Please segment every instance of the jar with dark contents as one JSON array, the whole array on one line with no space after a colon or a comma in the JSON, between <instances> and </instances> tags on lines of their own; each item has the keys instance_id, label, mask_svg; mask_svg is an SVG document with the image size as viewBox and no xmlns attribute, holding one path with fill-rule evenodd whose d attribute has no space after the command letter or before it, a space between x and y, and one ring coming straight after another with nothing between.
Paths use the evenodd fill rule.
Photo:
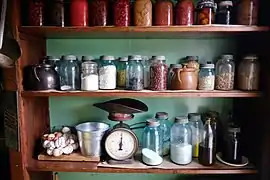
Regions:
<instances>
[{"instance_id":1,"label":"jar with dark contents","mask_svg":"<svg viewBox=\"0 0 270 180\"><path fill-rule=\"evenodd\" d=\"M44 24L44 0L29 0L28 3L29 1L28 24L30 26L43 26Z\"/></svg>"},{"instance_id":2,"label":"jar with dark contents","mask_svg":"<svg viewBox=\"0 0 270 180\"><path fill-rule=\"evenodd\" d=\"M152 4L151 0L136 0L134 4L134 25L137 26L152 26Z\"/></svg>"},{"instance_id":3,"label":"jar with dark contents","mask_svg":"<svg viewBox=\"0 0 270 180\"><path fill-rule=\"evenodd\" d=\"M200 25L210 25L214 23L215 17L215 12L214 14L215 8L215 4L213 0L200 0L197 6L197 24Z\"/></svg>"},{"instance_id":4,"label":"jar with dark contents","mask_svg":"<svg viewBox=\"0 0 270 180\"><path fill-rule=\"evenodd\" d=\"M157 91L162 91L167 89L167 79L168 67L166 64L165 56L157 56L156 55L155 60L152 61L150 68L150 90Z\"/></svg>"},{"instance_id":5,"label":"jar with dark contents","mask_svg":"<svg viewBox=\"0 0 270 180\"><path fill-rule=\"evenodd\" d=\"M216 24L225 24L227 25L232 24L232 20L231 22L232 16L232 9L233 5L232 1L221 1L218 5L218 10L216 14Z\"/></svg>"},{"instance_id":6,"label":"jar with dark contents","mask_svg":"<svg viewBox=\"0 0 270 180\"><path fill-rule=\"evenodd\" d=\"M45 21L46 25L51 26L59 26L64 27L65 25L65 15L64 0L50 0L52 1L47 1L45 5Z\"/></svg>"},{"instance_id":7,"label":"jar with dark contents","mask_svg":"<svg viewBox=\"0 0 270 180\"><path fill-rule=\"evenodd\" d=\"M116 26L129 26L130 24L131 17L130 2L129 0L117 0L114 2L113 9L113 24Z\"/></svg>"},{"instance_id":8,"label":"jar with dark contents","mask_svg":"<svg viewBox=\"0 0 270 180\"><path fill-rule=\"evenodd\" d=\"M258 0L242 0L238 6L237 20L237 24L244 25L257 25L258 21Z\"/></svg>"},{"instance_id":9,"label":"jar with dark contents","mask_svg":"<svg viewBox=\"0 0 270 180\"><path fill-rule=\"evenodd\" d=\"M176 25L193 25L194 21L194 5L193 0L179 0L177 4L176 5L176 17L175 15L176 21Z\"/></svg>"},{"instance_id":10,"label":"jar with dark contents","mask_svg":"<svg viewBox=\"0 0 270 180\"><path fill-rule=\"evenodd\" d=\"M159 0L155 3L154 8L154 25L159 26L168 26L173 25L173 5L171 1L169 0Z\"/></svg>"},{"instance_id":11,"label":"jar with dark contents","mask_svg":"<svg viewBox=\"0 0 270 180\"><path fill-rule=\"evenodd\" d=\"M108 23L108 7L109 3L108 0L94 0L90 2L89 10L90 14L88 15L90 16L89 19L90 26L106 26Z\"/></svg>"},{"instance_id":12,"label":"jar with dark contents","mask_svg":"<svg viewBox=\"0 0 270 180\"><path fill-rule=\"evenodd\" d=\"M88 26L88 1L86 0L71 0L70 5L70 22L71 26Z\"/></svg>"}]
</instances>

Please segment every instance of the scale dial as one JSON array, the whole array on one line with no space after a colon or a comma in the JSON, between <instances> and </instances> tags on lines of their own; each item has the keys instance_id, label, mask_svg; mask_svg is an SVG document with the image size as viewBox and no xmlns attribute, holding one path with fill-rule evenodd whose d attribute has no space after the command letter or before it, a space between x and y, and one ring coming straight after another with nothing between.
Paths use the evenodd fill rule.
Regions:
<instances>
[{"instance_id":1,"label":"scale dial","mask_svg":"<svg viewBox=\"0 0 270 180\"><path fill-rule=\"evenodd\" d=\"M134 132L129 129L125 128L115 128L117 129L113 129L108 135L105 140L105 149L107 153L112 159L119 160L124 160L130 158L136 154L138 147L138 139Z\"/></svg>"}]
</instances>

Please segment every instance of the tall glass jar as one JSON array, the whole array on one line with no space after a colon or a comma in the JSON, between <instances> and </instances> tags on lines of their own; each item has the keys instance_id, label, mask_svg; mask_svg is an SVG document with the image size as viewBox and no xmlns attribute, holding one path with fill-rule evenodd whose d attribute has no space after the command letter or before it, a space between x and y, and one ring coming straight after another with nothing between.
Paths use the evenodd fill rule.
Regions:
<instances>
[{"instance_id":1,"label":"tall glass jar","mask_svg":"<svg viewBox=\"0 0 270 180\"><path fill-rule=\"evenodd\" d=\"M128 74L126 74L128 66L128 59L127 57L124 57L120 58L118 63L117 66L117 86L120 87L125 88L126 86L126 75Z\"/></svg>"},{"instance_id":2,"label":"tall glass jar","mask_svg":"<svg viewBox=\"0 0 270 180\"><path fill-rule=\"evenodd\" d=\"M166 64L165 56L157 56L156 55L155 60L152 61L150 68L150 90L157 91L162 91L167 89L168 66Z\"/></svg>"},{"instance_id":3,"label":"tall glass jar","mask_svg":"<svg viewBox=\"0 0 270 180\"><path fill-rule=\"evenodd\" d=\"M215 70L214 72L215 65L213 64L202 64L201 67L199 74L199 82L198 89L201 90L214 90L215 82Z\"/></svg>"},{"instance_id":4,"label":"tall glass jar","mask_svg":"<svg viewBox=\"0 0 270 180\"><path fill-rule=\"evenodd\" d=\"M99 70L99 89L108 90L115 89L116 87L116 78L117 74L116 67L114 61L115 60L114 56L102 56L101 59L101 64Z\"/></svg>"},{"instance_id":5,"label":"tall glass jar","mask_svg":"<svg viewBox=\"0 0 270 180\"><path fill-rule=\"evenodd\" d=\"M220 90L233 90L234 86L235 65L233 58L233 55L222 55L220 59L217 61L216 66L216 70L215 85L215 89Z\"/></svg>"},{"instance_id":6,"label":"tall glass jar","mask_svg":"<svg viewBox=\"0 0 270 180\"><path fill-rule=\"evenodd\" d=\"M257 25L258 21L258 10L259 6L258 4L258 0L242 0L238 6L237 23L237 24L244 25Z\"/></svg>"},{"instance_id":7,"label":"tall glass jar","mask_svg":"<svg viewBox=\"0 0 270 180\"><path fill-rule=\"evenodd\" d=\"M157 0L154 6L154 25L159 26L169 26L173 25L173 5L171 1L172 0Z\"/></svg>"},{"instance_id":8,"label":"tall glass jar","mask_svg":"<svg viewBox=\"0 0 270 180\"><path fill-rule=\"evenodd\" d=\"M136 0L134 4L134 25L137 26L152 26L152 4L151 0Z\"/></svg>"},{"instance_id":9,"label":"tall glass jar","mask_svg":"<svg viewBox=\"0 0 270 180\"><path fill-rule=\"evenodd\" d=\"M144 129L143 134L143 148L146 148L151 150L161 155L163 154L163 145L162 132L160 127L160 123L154 119L150 119L146 121L147 125Z\"/></svg>"},{"instance_id":10,"label":"tall glass jar","mask_svg":"<svg viewBox=\"0 0 270 180\"><path fill-rule=\"evenodd\" d=\"M46 59L46 64L49 64L54 66L56 71L59 73L60 63L60 58L53 56L47 56Z\"/></svg>"},{"instance_id":11,"label":"tall glass jar","mask_svg":"<svg viewBox=\"0 0 270 180\"><path fill-rule=\"evenodd\" d=\"M45 21L46 25L51 26L59 26L64 27L65 25L65 13L64 0L52 0L50 1L46 1L45 8Z\"/></svg>"},{"instance_id":12,"label":"tall glass jar","mask_svg":"<svg viewBox=\"0 0 270 180\"><path fill-rule=\"evenodd\" d=\"M209 25L214 24L215 16L214 12L215 10L215 4L214 0L200 0L197 5L197 12L198 10L197 16L198 14L197 20L197 24L200 25Z\"/></svg>"},{"instance_id":13,"label":"tall glass jar","mask_svg":"<svg viewBox=\"0 0 270 180\"><path fill-rule=\"evenodd\" d=\"M171 86L172 77L175 76L173 75L179 71L177 70L182 68L182 65L180 64L170 64L170 66L168 75L168 79L167 83L168 81L167 85L168 84L167 88L172 90L173 88Z\"/></svg>"},{"instance_id":14,"label":"tall glass jar","mask_svg":"<svg viewBox=\"0 0 270 180\"><path fill-rule=\"evenodd\" d=\"M88 26L88 0L71 0L70 7L70 20L71 26Z\"/></svg>"},{"instance_id":15,"label":"tall glass jar","mask_svg":"<svg viewBox=\"0 0 270 180\"><path fill-rule=\"evenodd\" d=\"M177 164L184 165L191 163L192 159L192 140L191 131L190 127L188 123L188 118L184 116L180 116L175 118L175 122L171 129L171 138L170 153L170 157L173 162Z\"/></svg>"},{"instance_id":16,"label":"tall glass jar","mask_svg":"<svg viewBox=\"0 0 270 180\"><path fill-rule=\"evenodd\" d=\"M169 120L168 119L168 113L164 112L157 112L155 116L155 118L158 122L159 121L162 133L163 139L163 156L165 156L169 154L170 144L170 136L171 124Z\"/></svg>"},{"instance_id":17,"label":"tall glass jar","mask_svg":"<svg viewBox=\"0 0 270 180\"><path fill-rule=\"evenodd\" d=\"M116 26L129 26L131 21L131 14L130 1L128 0L117 0L114 2L113 11L113 24Z\"/></svg>"},{"instance_id":18,"label":"tall glass jar","mask_svg":"<svg viewBox=\"0 0 270 180\"><path fill-rule=\"evenodd\" d=\"M143 82L144 81L143 72L144 71L143 69L142 60L140 55L133 55L135 56L130 56L129 59L128 63L127 76L128 76L126 80L126 88L130 90L134 90L136 91L143 90L144 87Z\"/></svg>"},{"instance_id":19,"label":"tall glass jar","mask_svg":"<svg viewBox=\"0 0 270 180\"><path fill-rule=\"evenodd\" d=\"M90 12L89 16L89 20L90 26L106 26L108 23L108 0L94 0L90 2L89 11Z\"/></svg>"},{"instance_id":20,"label":"tall glass jar","mask_svg":"<svg viewBox=\"0 0 270 180\"><path fill-rule=\"evenodd\" d=\"M193 0L179 0L177 4L176 5L176 14L175 19L176 17L176 25L193 25L194 21L194 5Z\"/></svg>"},{"instance_id":21,"label":"tall glass jar","mask_svg":"<svg viewBox=\"0 0 270 180\"><path fill-rule=\"evenodd\" d=\"M258 57L255 55L246 55L240 63L238 69L238 88L242 90L259 90L259 82L260 66L258 61Z\"/></svg>"},{"instance_id":22,"label":"tall glass jar","mask_svg":"<svg viewBox=\"0 0 270 180\"><path fill-rule=\"evenodd\" d=\"M86 61L81 64L81 90L86 91L94 91L99 89L99 83L98 79L97 64L95 62L87 61Z\"/></svg>"},{"instance_id":23,"label":"tall glass jar","mask_svg":"<svg viewBox=\"0 0 270 180\"><path fill-rule=\"evenodd\" d=\"M227 25L232 24L232 15L233 5L232 1L224 0L222 1L218 4L218 10L216 14L216 24L225 24Z\"/></svg>"},{"instance_id":24,"label":"tall glass jar","mask_svg":"<svg viewBox=\"0 0 270 180\"><path fill-rule=\"evenodd\" d=\"M28 0L29 4L28 21L28 25L31 26L43 26L44 24L44 0L29 0L29 2Z\"/></svg>"},{"instance_id":25,"label":"tall glass jar","mask_svg":"<svg viewBox=\"0 0 270 180\"><path fill-rule=\"evenodd\" d=\"M143 55L142 60L144 71L144 76L143 74L144 78L144 89L148 89L150 85L150 68L151 60L149 60L148 56L144 56Z\"/></svg>"}]
</instances>

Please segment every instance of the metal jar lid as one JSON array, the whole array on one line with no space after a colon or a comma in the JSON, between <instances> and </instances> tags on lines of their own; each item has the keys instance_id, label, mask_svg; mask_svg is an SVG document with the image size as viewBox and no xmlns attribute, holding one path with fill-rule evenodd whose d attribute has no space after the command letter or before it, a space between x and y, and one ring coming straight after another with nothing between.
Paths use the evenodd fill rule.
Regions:
<instances>
[{"instance_id":1,"label":"metal jar lid","mask_svg":"<svg viewBox=\"0 0 270 180\"><path fill-rule=\"evenodd\" d=\"M130 61L135 60L142 60L142 56L140 55L130 55L129 58Z\"/></svg>"},{"instance_id":2,"label":"metal jar lid","mask_svg":"<svg viewBox=\"0 0 270 180\"><path fill-rule=\"evenodd\" d=\"M49 61L59 61L61 59L55 56L46 56L46 59Z\"/></svg>"},{"instance_id":3,"label":"metal jar lid","mask_svg":"<svg viewBox=\"0 0 270 180\"><path fill-rule=\"evenodd\" d=\"M226 59L232 59L233 61L234 57L232 54L223 54L225 55L221 55L222 60L223 58Z\"/></svg>"},{"instance_id":4,"label":"metal jar lid","mask_svg":"<svg viewBox=\"0 0 270 180\"><path fill-rule=\"evenodd\" d=\"M92 61L87 61L81 64L82 69L88 69L93 68L97 68L98 64Z\"/></svg>"},{"instance_id":5,"label":"metal jar lid","mask_svg":"<svg viewBox=\"0 0 270 180\"><path fill-rule=\"evenodd\" d=\"M220 7L229 6L233 6L233 5L232 1L230 1L224 0L226 1L222 1L217 5Z\"/></svg>"},{"instance_id":6,"label":"metal jar lid","mask_svg":"<svg viewBox=\"0 0 270 180\"><path fill-rule=\"evenodd\" d=\"M188 123L188 118L185 116L178 116L176 117L175 118L175 123L184 124Z\"/></svg>"},{"instance_id":7,"label":"metal jar lid","mask_svg":"<svg viewBox=\"0 0 270 180\"><path fill-rule=\"evenodd\" d=\"M82 56L82 62L89 61L91 61L95 59L91 56Z\"/></svg>"},{"instance_id":8,"label":"metal jar lid","mask_svg":"<svg viewBox=\"0 0 270 180\"><path fill-rule=\"evenodd\" d=\"M165 61L166 60L165 56L155 56L155 60Z\"/></svg>"},{"instance_id":9,"label":"metal jar lid","mask_svg":"<svg viewBox=\"0 0 270 180\"><path fill-rule=\"evenodd\" d=\"M62 56L63 61L64 60L67 60L72 61L77 60L77 57L73 55L64 55L66 56Z\"/></svg>"},{"instance_id":10,"label":"metal jar lid","mask_svg":"<svg viewBox=\"0 0 270 180\"><path fill-rule=\"evenodd\" d=\"M214 69L215 67L215 65L211 63L212 64L200 64L200 68L210 69Z\"/></svg>"},{"instance_id":11,"label":"metal jar lid","mask_svg":"<svg viewBox=\"0 0 270 180\"><path fill-rule=\"evenodd\" d=\"M249 54L245 56L244 55L244 59L253 60L257 60L258 58L258 56L254 54Z\"/></svg>"},{"instance_id":12,"label":"metal jar lid","mask_svg":"<svg viewBox=\"0 0 270 180\"><path fill-rule=\"evenodd\" d=\"M197 56L186 56L186 60L189 61L198 61L199 59L199 57Z\"/></svg>"},{"instance_id":13,"label":"metal jar lid","mask_svg":"<svg viewBox=\"0 0 270 180\"><path fill-rule=\"evenodd\" d=\"M171 69L176 68L182 68L182 65L180 64L170 64L170 67Z\"/></svg>"},{"instance_id":14,"label":"metal jar lid","mask_svg":"<svg viewBox=\"0 0 270 180\"><path fill-rule=\"evenodd\" d=\"M147 126L152 127L156 127L160 125L159 121L158 121L155 119L148 119L146 122Z\"/></svg>"},{"instance_id":15,"label":"metal jar lid","mask_svg":"<svg viewBox=\"0 0 270 180\"><path fill-rule=\"evenodd\" d=\"M107 56L104 55L103 57L102 55L100 59L102 60L106 60L110 61L115 60L114 56L109 55Z\"/></svg>"},{"instance_id":16,"label":"metal jar lid","mask_svg":"<svg viewBox=\"0 0 270 180\"><path fill-rule=\"evenodd\" d=\"M228 127L228 132L233 133L240 133L241 131L242 130L238 127L230 127L229 129Z\"/></svg>"},{"instance_id":17,"label":"metal jar lid","mask_svg":"<svg viewBox=\"0 0 270 180\"><path fill-rule=\"evenodd\" d=\"M128 61L128 57L120 57L119 60L120 62L124 62Z\"/></svg>"},{"instance_id":18,"label":"metal jar lid","mask_svg":"<svg viewBox=\"0 0 270 180\"><path fill-rule=\"evenodd\" d=\"M157 112L155 116L156 119L167 119L168 117L168 113L166 112Z\"/></svg>"},{"instance_id":19,"label":"metal jar lid","mask_svg":"<svg viewBox=\"0 0 270 180\"><path fill-rule=\"evenodd\" d=\"M201 119L201 115L198 113L189 113L188 115L188 119L191 121L196 121Z\"/></svg>"},{"instance_id":20,"label":"metal jar lid","mask_svg":"<svg viewBox=\"0 0 270 180\"><path fill-rule=\"evenodd\" d=\"M197 5L197 8L201 9L202 8L215 8L215 4L214 0L200 0Z\"/></svg>"}]
</instances>

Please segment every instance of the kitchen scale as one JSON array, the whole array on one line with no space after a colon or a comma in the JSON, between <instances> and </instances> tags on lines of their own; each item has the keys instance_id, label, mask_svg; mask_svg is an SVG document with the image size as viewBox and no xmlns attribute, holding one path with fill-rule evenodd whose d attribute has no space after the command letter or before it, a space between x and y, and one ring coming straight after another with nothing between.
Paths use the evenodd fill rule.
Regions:
<instances>
[{"instance_id":1,"label":"kitchen scale","mask_svg":"<svg viewBox=\"0 0 270 180\"><path fill-rule=\"evenodd\" d=\"M140 101L134 99L126 98L117 99L108 101L102 103L98 103L94 104L94 106L106 111L109 113L108 119L112 121L118 121L119 123L114 126L107 134L104 138L104 148L106 152L106 159L109 164L132 164L134 161L134 156L138 150L139 142L136 134L131 130L136 128L132 128L127 124L123 122L134 119L134 114L137 113L147 112L148 110L147 105ZM138 128L143 128L141 127L135 127Z\"/></svg>"}]
</instances>

